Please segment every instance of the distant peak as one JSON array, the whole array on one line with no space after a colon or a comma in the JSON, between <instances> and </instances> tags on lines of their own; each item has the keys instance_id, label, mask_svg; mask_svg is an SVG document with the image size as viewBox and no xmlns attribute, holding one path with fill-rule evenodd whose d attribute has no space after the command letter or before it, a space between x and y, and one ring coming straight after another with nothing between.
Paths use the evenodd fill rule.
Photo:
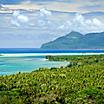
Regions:
<instances>
[{"instance_id":1,"label":"distant peak","mask_svg":"<svg viewBox=\"0 0 104 104\"><path fill-rule=\"evenodd\" d=\"M74 31L73 31L66 35L67 37L74 36L79 37L77 36L82 36L82 34L78 32Z\"/></svg>"},{"instance_id":2,"label":"distant peak","mask_svg":"<svg viewBox=\"0 0 104 104\"><path fill-rule=\"evenodd\" d=\"M70 34L82 34L80 33L75 31L71 31Z\"/></svg>"}]
</instances>

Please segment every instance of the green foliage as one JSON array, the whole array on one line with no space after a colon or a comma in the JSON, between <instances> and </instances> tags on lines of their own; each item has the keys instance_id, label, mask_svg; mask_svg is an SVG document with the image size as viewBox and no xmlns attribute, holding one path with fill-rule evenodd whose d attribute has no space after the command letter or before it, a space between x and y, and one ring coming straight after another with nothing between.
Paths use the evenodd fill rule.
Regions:
<instances>
[{"instance_id":1,"label":"green foliage","mask_svg":"<svg viewBox=\"0 0 104 104\"><path fill-rule=\"evenodd\" d=\"M104 56L102 55L97 55L99 56L94 55L92 56L47 56L46 58L50 60L61 61L69 61L70 64L66 67L54 68L47 69L41 68L39 70L31 72L32 73L18 73L14 75L4 76L0 76L0 104L104 104Z\"/></svg>"}]
</instances>

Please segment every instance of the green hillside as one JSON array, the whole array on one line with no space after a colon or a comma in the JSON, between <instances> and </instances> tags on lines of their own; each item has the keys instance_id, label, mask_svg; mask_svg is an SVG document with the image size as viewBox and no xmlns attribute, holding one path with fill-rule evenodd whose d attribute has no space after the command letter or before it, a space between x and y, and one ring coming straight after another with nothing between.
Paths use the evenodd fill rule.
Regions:
<instances>
[{"instance_id":1,"label":"green hillside","mask_svg":"<svg viewBox=\"0 0 104 104\"><path fill-rule=\"evenodd\" d=\"M64 36L60 37L53 41L46 43L41 46L42 49L103 49L104 47L104 32L98 33L91 33L84 35L77 32L74 32L74 31Z\"/></svg>"},{"instance_id":2,"label":"green hillside","mask_svg":"<svg viewBox=\"0 0 104 104\"><path fill-rule=\"evenodd\" d=\"M36 71L34 71L30 73L19 73L14 75L4 76L0 76L0 104L104 104L104 57L103 55L99 55L97 56L49 56L45 57L48 58L50 60L56 60L56 61L60 60L65 61L69 61L70 63L67 67L44 69L40 69Z\"/></svg>"}]
</instances>

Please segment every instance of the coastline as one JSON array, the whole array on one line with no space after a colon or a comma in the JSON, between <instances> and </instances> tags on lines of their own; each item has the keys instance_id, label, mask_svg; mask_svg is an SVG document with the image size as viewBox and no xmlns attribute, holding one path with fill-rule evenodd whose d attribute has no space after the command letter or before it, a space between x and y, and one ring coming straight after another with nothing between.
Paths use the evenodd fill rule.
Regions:
<instances>
[{"instance_id":1,"label":"coastline","mask_svg":"<svg viewBox=\"0 0 104 104\"><path fill-rule=\"evenodd\" d=\"M16 57L29 56L45 56L50 55L54 56L61 55L104 55L103 51L102 53L11 53L13 54L9 53L0 54L0 57Z\"/></svg>"},{"instance_id":2,"label":"coastline","mask_svg":"<svg viewBox=\"0 0 104 104\"><path fill-rule=\"evenodd\" d=\"M39 54L37 55L33 53L29 54L23 53L25 54L3 54L0 59L0 70L1 68L0 73L0 75L5 75L16 74L17 72L21 72L21 73L25 72L29 72L28 73L33 71L36 70L40 69L41 68L50 68L55 67L59 68L59 67L63 66L63 67L68 65L69 63L70 62L66 62L58 61L60 62L56 61L58 62L48 60L47 58L46 60L46 56L39 55Z\"/></svg>"}]
</instances>

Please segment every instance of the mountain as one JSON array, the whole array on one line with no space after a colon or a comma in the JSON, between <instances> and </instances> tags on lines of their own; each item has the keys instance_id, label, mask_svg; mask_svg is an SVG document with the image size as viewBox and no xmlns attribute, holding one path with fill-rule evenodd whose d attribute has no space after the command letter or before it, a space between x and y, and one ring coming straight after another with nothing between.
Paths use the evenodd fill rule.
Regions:
<instances>
[{"instance_id":1,"label":"mountain","mask_svg":"<svg viewBox=\"0 0 104 104\"><path fill-rule=\"evenodd\" d=\"M72 31L72 32L64 36L60 37L53 41L46 43L41 46L42 49L100 49L104 48L104 32L98 33L89 33L85 35L82 34L74 31Z\"/></svg>"}]
</instances>

